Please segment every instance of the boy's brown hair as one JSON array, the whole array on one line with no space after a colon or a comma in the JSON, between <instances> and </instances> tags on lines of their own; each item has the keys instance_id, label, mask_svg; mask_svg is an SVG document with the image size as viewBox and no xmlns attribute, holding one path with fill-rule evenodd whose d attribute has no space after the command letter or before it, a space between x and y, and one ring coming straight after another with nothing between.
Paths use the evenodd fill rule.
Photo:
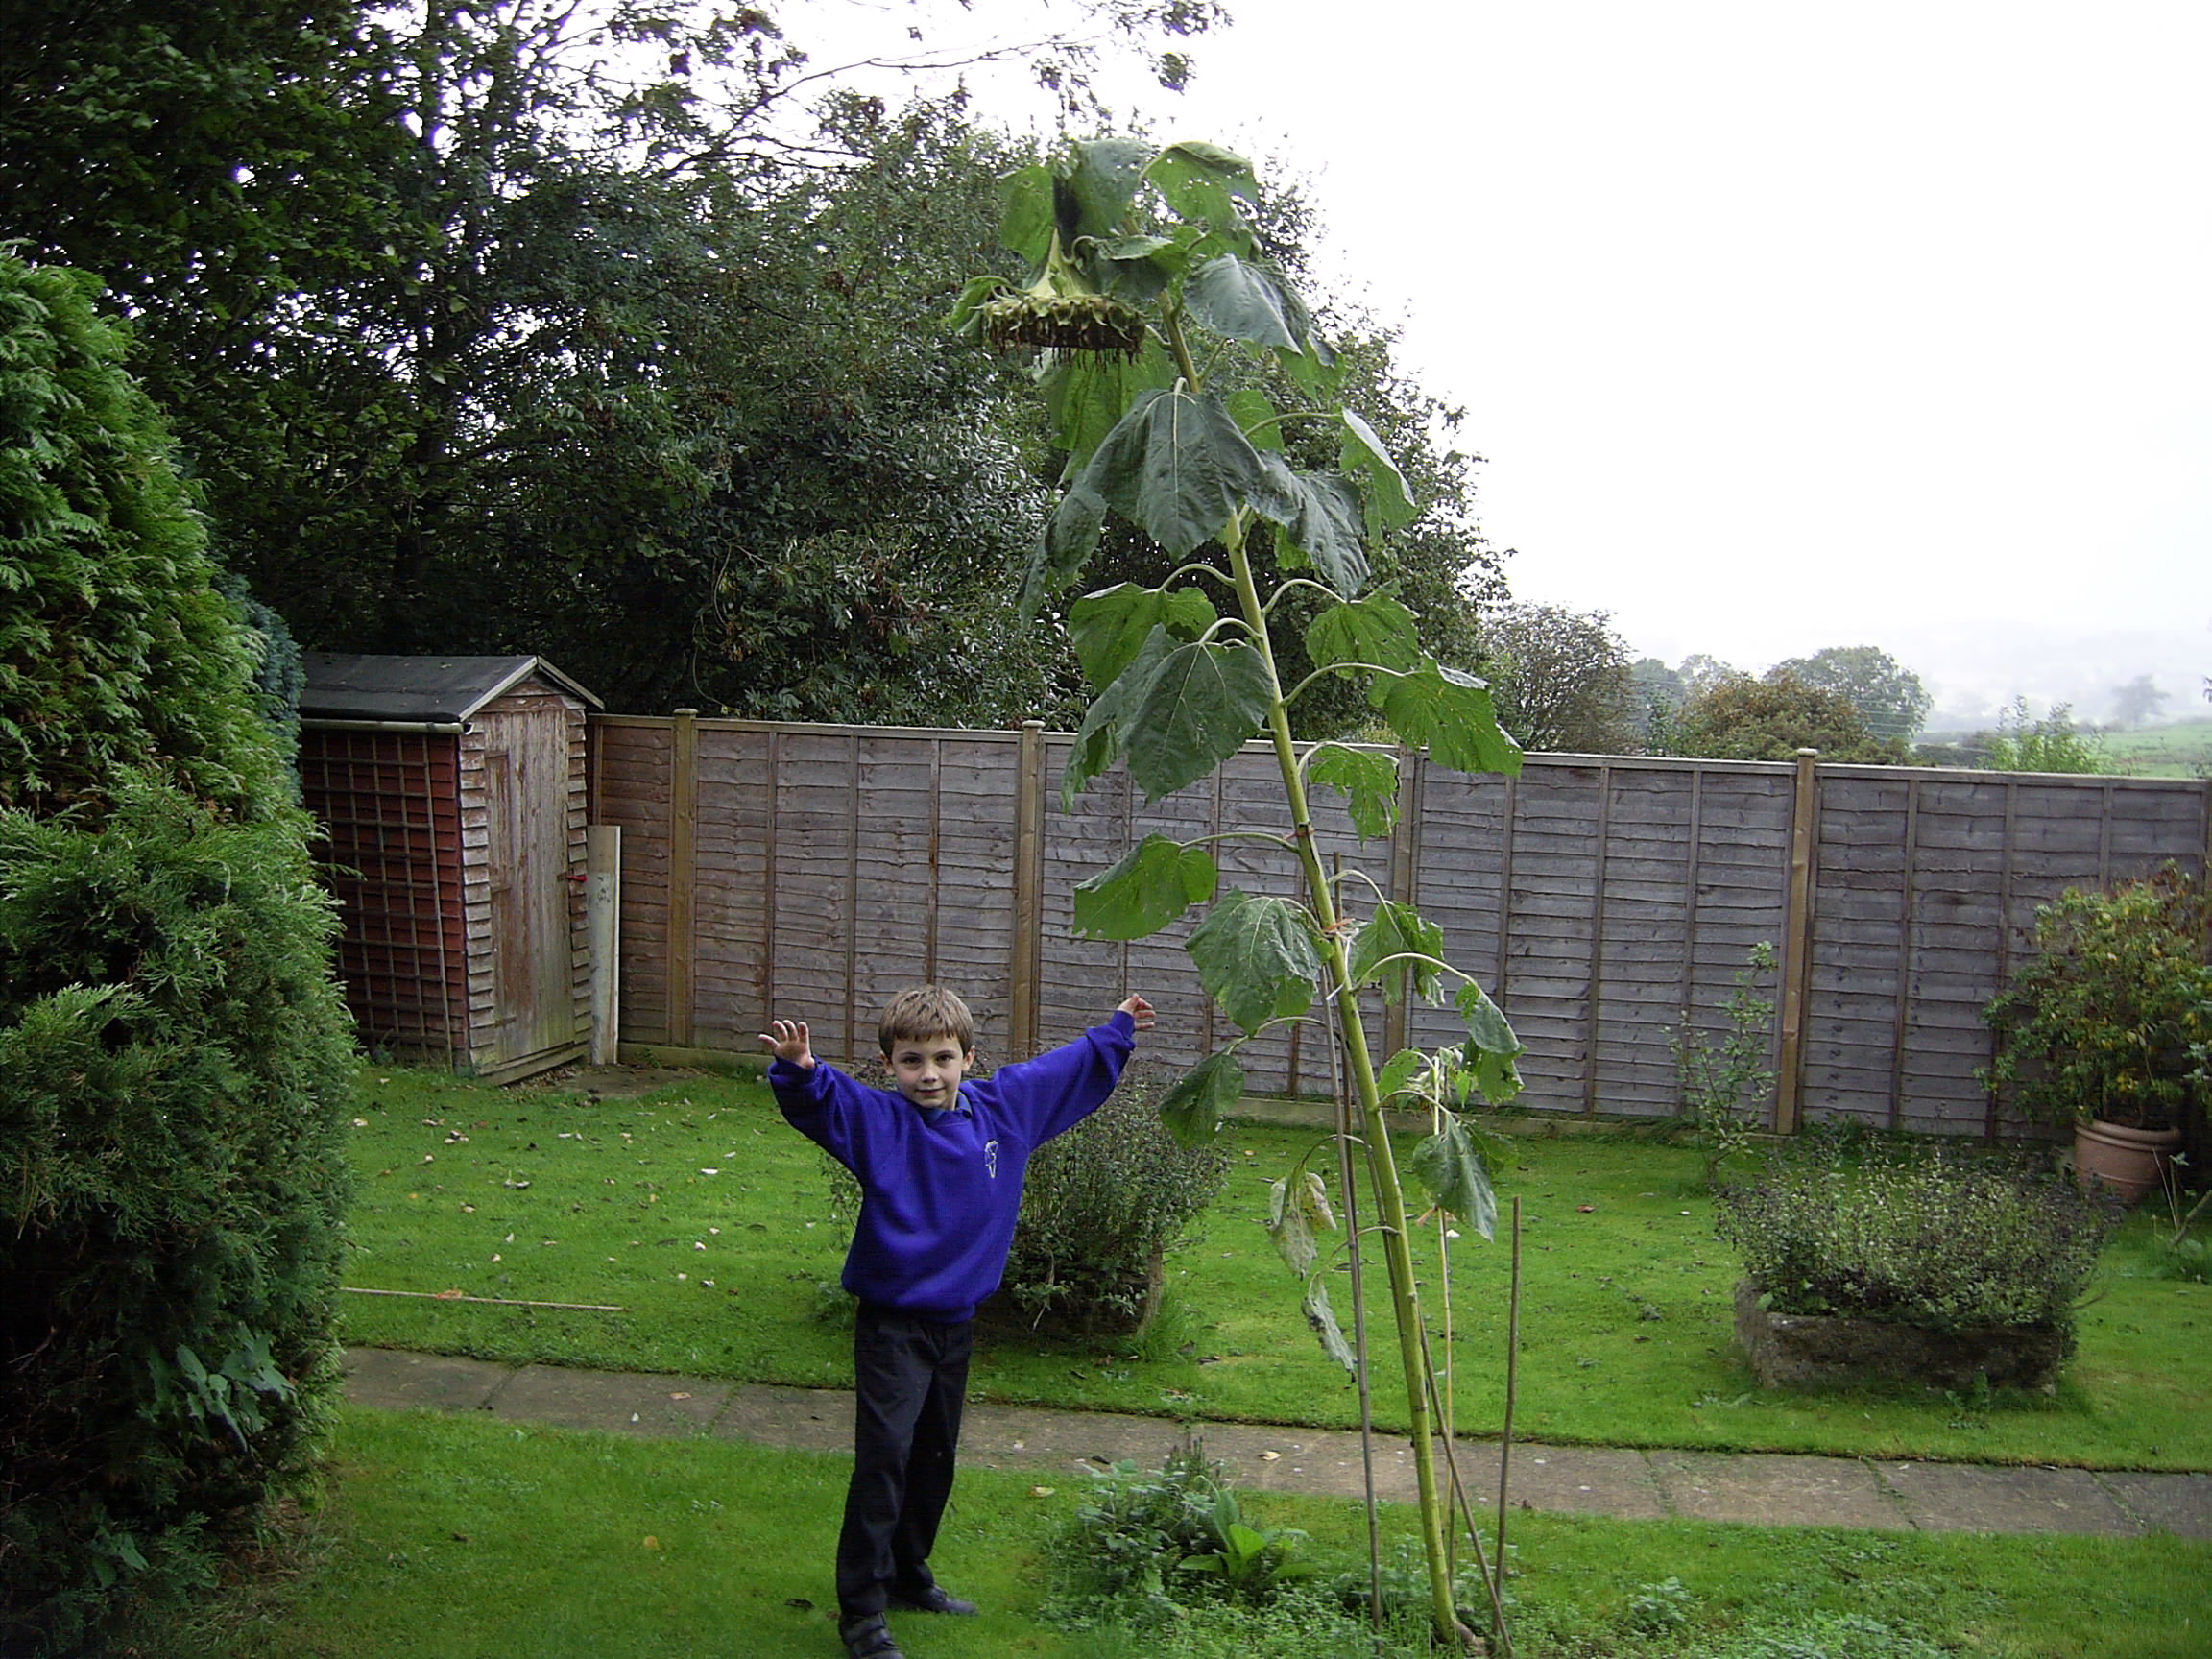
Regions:
<instances>
[{"instance_id":1,"label":"boy's brown hair","mask_svg":"<svg viewBox=\"0 0 2212 1659\"><path fill-rule=\"evenodd\" d=\"M959 995L940 986L927 984L909 988L894 997L882 1011L879 1026L879 1043L883 1055L888 1059L896 1044L939 1036L952 1036L965 1055L974 1046L974 1025L972 1014Z\"/></svg>"}]
</instances>

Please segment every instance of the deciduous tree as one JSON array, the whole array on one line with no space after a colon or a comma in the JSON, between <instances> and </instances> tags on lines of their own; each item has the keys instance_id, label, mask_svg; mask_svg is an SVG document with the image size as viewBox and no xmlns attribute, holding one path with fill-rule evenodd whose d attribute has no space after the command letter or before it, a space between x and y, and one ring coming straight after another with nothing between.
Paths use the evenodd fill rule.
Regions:
<instances>
[{"instance_id":1,"label":"deciduous tree","mask_svg":"<svg viewBox=\"0 0 2212 1659\"><path fill-rule=\"evenodd\" d=\"M1783 668L1761 679L1735 673L1695 693L1684 703L1673 733L1674 752L1685 756L1728 759L1787 760L1803 748L1816 749L1824 760L1907 764L1911 752L1901 739L1874 734L1857 706L1839 692L1810 685Z\"/></svg>"},{"instance_id":2,"label":"deciduous tree","mask_svg":"<svg viewBox=\"0 0 2212 1659\"><path fill-rule=\"evenodd\" d=\"M2027 699L2022 695L2000 713L1998 728L1994 733L1977 733L1964 747L1981 755L1980 764L1989 770L2072 774L2094 774L2104 770L2101 747L2094 737L2081 732L2073 721L2070 705L2056 703L2044 717L2032 717Z\"/></svg>"},{"instance_id":3,"label":"deciduous tree","mask_svg":"<svg viewBox=\"0 0 2212 1659\"><path fill-rule=\"evenodd\" d=\"M913 346L918 317L948 302L928 275L931 257L965 270L979 243L951 202L989 191L990 146L957 156L947 106L923 142L857 96L816 126L799 113L832 85L836 67L809 62L767 10L511 0L364 12L340 4L66 10L35 0L11 12L8 60L36 70L1 87L0 231L95 266L137 318L150 383L175 416L227 554L313 645L391 650L541 649L619 703L907 719L1051 710L1062 654L1033 649L1003 616L1036 501L1026 440L1010 431L988 466L955 435L1001 426L1008 375ZM1217 19L1207 0L1105 0L1079 8L1084 31L1014 45L1068 98L1080 98L1103 36L1177 42ZM837 224L855 192L886 194L888 175L909 195L905 243L854 247ZM1156 66L1171 82L1189 65L1167 50Z\"/></svg>"},{"instance_id":4,"label":"deciduous tree","mask_svg":"<svg viewBox=\"0 0 2212 1659\"><path fill-rule=\"evenodd\" d=\"M1502 725L1527 750L1594 754L1632 754L1642 747L1633 670L1623 642L1611 627L1607 612L1577 613L1552 605L1512 605L1482 619L1482 672L1490 680Z\"/></svg>"},{"instance_id":5,"label":"deciduous tree","mask_svg":"<svg viewBox=\"0 0 2212 1659\"><path fill-rule=\"evenodd\" d=\"M1842 694L1859 709L1873 735L1910 742L1924 726L1934 700L1919 678L1875 646L1827 647L1807 658L1791 658L1778 664L1776 672L1787 672L1807 685Z\"/></svg>"},{"instance_id":6,"label":"deciduous tree","mask_svg":"<svg viewBox=\"0 0 2212 1659\"><path fill-rule=\"evenodd\" d=\"M1684 676L1656 658L1643 658L1631 664L1633 712L1641 747L1647 754L1672 754L1672 729L1679 710L1690 690Z\"/></svg>"},{"instance_id":7,"label":"deciduous tree","mask_svg":"<svg viewBox=\"0 0 2212 1659\"><path fill-rule=\"evenodd\" d=\"M2145 674L2112 689L2113 719L2116 724L2128 727L2141 726L2155 718L2161 709L2170 699L2170 694L2157 687L2151 675Z\"/></svg>"}]
</instances>

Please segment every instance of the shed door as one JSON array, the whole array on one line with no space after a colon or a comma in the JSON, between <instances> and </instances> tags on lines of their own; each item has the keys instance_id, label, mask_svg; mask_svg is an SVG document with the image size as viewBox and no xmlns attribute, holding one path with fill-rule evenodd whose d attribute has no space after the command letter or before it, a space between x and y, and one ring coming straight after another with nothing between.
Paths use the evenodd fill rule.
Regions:
<instances>
[{"instance_id":1,"label":"shed door","mask_svg":"<svg viewBox=\"0 0 2212 1659\"><path fill-rule=\"evenodd\" d=\"M578 1032L573 980L568 831L569 750L566 712L558 706L488 710L476 719L484 735L494 995L492 1052L479 1055L479 1069L488 1070L575 1042Z\"/></svg>"}]
</instances>

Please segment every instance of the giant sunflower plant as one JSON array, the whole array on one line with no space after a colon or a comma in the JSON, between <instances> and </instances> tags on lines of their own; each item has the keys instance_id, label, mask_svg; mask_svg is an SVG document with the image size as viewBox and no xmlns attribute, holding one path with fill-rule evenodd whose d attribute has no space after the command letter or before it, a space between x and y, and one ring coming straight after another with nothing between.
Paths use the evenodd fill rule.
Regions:
<instances>
[{"instance_id":1,"label":"giant sunflower plant","mask_svg":"<svg viewBox=\"0 0 2212 1659\"><path fill-rule=\"evenodd\" d=\"M1075 931L1103 941L1142 938L1202 910L1185 944L1205 987L1242 1034L1198 1063L1163 1102L1170 1128L1193 1142L1212 1137L1241 1093L1243 1045L1292 1021L1326 1025L1341 1060L1343 1134L1365 1155L1367 1200L1385 1263L1406 1389L1434 1624L1447 1641L1467 1637L1452 1600L1452 1552L1434 1448L1438 1390L1411 1262L1409 1208L1384 1106L1424 1109L1431 1128L1404 1161L1435 1208L1488 1236L1496 1210L1477 1131L1461 1113L1475 1092L1495 1105L1517 1094L1519 1041L1481 985L1445 960L1443 931L1409 904L1350 886L1317 854L1310 803L1316 786L1340 794L1361 837L1387 836L1397 814L1399 761L1388 748L1296 742L1291 720L1298 699L1323 681L1351 680L1394 736L1456 770L1515 773L1522 755L1498 723L1486 685L1428 656L1410 610L1370 580L1373 539L1414 518L1418 507L1374 426L1341 401L1334 353L1255 228L1260 185L1245 160L1209 144L1088 141L1007 180L1002 240L1031 267L1028 285L984 276L966 286L951 322L998 348L1028 351L1067 459L1060 498L1039 540L1022 594L1028 615L1078 580L1113 517L1157 544L1175 567L1158 587L1123 581L1070 604L1065 622L1095 696L1062 778L1063 805L1117 763L1154 801L1203 779L1256 736L1272 743L1291 828L1232 830L1277 841L1300 867L1304 901L1220 887L1211 843L1152 834L1075 892ZM1318 1233L1334 1227L1326 1181L1302 1166L1277 1183L1269 1231L1304 1287L1303 1313L1333 1358L1355 1368L1364 1340L1348 1343L1329 1301ZM1358 998L1368 989L1455 1006L1465 1035L1434 1055L1412 1049L1379 1059ZM1310 672L1287 685L1279 664L1294 613ZM1334 453L1334 466L1300 468L1292 449ZM1493 1579L1494 1634L1505 1636Z\"/></svg>"}]
</instances>

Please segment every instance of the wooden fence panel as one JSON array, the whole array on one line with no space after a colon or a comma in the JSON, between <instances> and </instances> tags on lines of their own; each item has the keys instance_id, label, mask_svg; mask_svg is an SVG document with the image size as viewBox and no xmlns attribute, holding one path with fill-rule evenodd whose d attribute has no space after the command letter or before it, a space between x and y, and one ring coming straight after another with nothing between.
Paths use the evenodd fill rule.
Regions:
<instances>
[{"instance_id":1,"label":"wooden fence panel","mask_svg":"<svg viewBox=\"0 0 2212 1659\"><path fill-rule=\"evenodd\" d=\"M774 825L777 798L772 770L772 738L763 733L702 733L696 757L695 878L692 903L692 1042L702 1047L752 1049L768 1015L767 991L775 955L770 944L774 911L763 901L774 873Z\"/></svg>"},{"instance_id":2,"label":"wooden fence panel","mask_svg":"<svg viewBox=\"0 0 2212 1659\"><path fill-rule=\"evenodd\" d=\"M1017 881L1019 740L1016 733L960 734L939 736L934 931L927 955L866 1005L870 1046L874 1047L874 1016L882 998L902 985L929 978L952 985L968 999L979 1024L978 1044L996 1058L1016 1058L1013 1029Z\"/></svg>"},{"instance_id":3,"label":"wooden fence panel","mask_svg":"<svg viewBox=\"0 0 2212 1659\"><path fill-rule=\"evenodd\" d=\"M1164 1053L1198 1055L1211 1050L1215 1014L1201 992L1195 972L1181 947L1193 922L1188 917L1155 936L1126 943L1076 939L1073 932L1073 888L1106 871L1151 832L1188 841L1215 832L1216 817L1212 781L1147 805L1123 770L1094 781L1066 813L1058 805L1059 781L1072 745L1057 737L1046 742L1046 789L1050 801L1044 821L1040 1015L1039 1041L1047 1046L1101 1020L1125 995L1143 994L1159 1010L1159 1024L1151 1043Z\"/></svg>"},{"instance_id":4,"label":"wooden fence panel","mask_svg":"<svg viewBox=\"0 0 2212 1659\"><path fill-rule=\"evenodd\" d=\"M748 1052L772 1013L807 1019L825 1054L854 1061L874 1053L876 1011L892 991L926 978L954 984L978 1015L978 1046L995 1062L1064 1040L1138 990L1161 1009L1151 1052L1187 1065L1236 1037L1181 948L1195 917L1126 945L1072 937L1073 890L1150 833L1211 841L1226 889L1299 896L1271 750L1256 743L1199 783L1149 804L1118 770L1060 810L1057 784L1072 741L1064 734L921 731L611 717L593 719L593 821L622 827L622 1034L644 1047ZM1517 779L1459 775L1404 756L1401 825L1389 840L1359 841L1333 791L1314 791L1316 848L1359 914L1384 892L1407 899L1445 931L1449 958L1484 980L1527 1044L1524 1106L1542 1112L1667 1117L1677 1109L1675 1032L1725 1035L1724 1007L1757 943L1787 954L1798 777L1793 765L1538 755ZM1815 766L1803 928L1804 997L1793 1077L1798 1116L1955 1134L1999 1128L1974 1074L1990 1053L1981 1010L2032 942L2035 908L2065 888L2141 875L2168 858L2203 870L2212 791L2200 783ZM1331 1086L1323 1010L1246 1045L1241 1056L1254 1093L1314 1094ZM1463 1034L1452 1008L1388 1009L1372 994L1361 1003L1373 1039L1437 1047Z\"/></svg>"},{"instance_id":5,"label":"wooden fence panel","mask_svg":"<svg viewBox=\"0 0 2212 1659\"><path fill-rule=\"evenodd\" d=\"M589 723L592 749L592 823L621 827L623 850L619 921L622 982L621 1033L628 1042L666 1044L672 1040L668 1022L670 786L674 744L671 721L593 716Z\"/></svg>"}]
</instances>

